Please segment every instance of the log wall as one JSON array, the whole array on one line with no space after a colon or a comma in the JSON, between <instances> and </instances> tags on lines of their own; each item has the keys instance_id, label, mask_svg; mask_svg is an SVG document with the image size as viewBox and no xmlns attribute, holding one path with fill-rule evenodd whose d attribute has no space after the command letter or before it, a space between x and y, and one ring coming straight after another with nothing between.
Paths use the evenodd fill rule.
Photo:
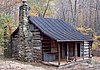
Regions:
<instances>
[{"instance_id":1,"label":"log wall","mask_svg":"<svg viewBox=\"0 0 100 70\"><path fill-rule=\"evenodd\" d=\"M33 28L32 33L32 44L33 50L32 51L33 57L33 61L38 62L40 62L42 59L42 45L41 41L40 30L35 26L33 26L32 30Z\"/></svg>"},{"instance_id":2,"label":"log wall","mask_svg":"<svg viewBox=\"0 0 100 70\"><path fill-rule=\"evenodd\" d=\"M85 59L89 58L89 42L86 42L85 40L84 45L84 57Z\"/></svg>"},{"instance_id":3,"label":"log wall","mask_svg":"<svg viewBox=\"0 0 100 70\"><path fill-rule=\"evenodd\" d=\"M88 59L89 57L90 52L89 49L90 49L89 46L90 48L89 42L85 42L87 41L81 43L80 52L80 56L84 58L82 59Z\"/></svg>"}]
</instances>

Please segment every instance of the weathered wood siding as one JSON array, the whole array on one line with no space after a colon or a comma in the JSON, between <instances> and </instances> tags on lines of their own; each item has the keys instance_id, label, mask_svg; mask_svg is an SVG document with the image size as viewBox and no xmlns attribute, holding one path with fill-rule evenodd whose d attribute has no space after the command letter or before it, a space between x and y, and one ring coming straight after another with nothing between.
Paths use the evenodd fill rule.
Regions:
<instances>
[{"instance_id":1,"label":"weathered wood siding","mask_svg":"<svg viewBox=\"0 0 100 70\"><path fill-rule=\"evenodd\" d=\"M34 61L38 62L42 60L42 47L41 38L40 31L35 25L31 25L30 23L30 26L31 30L30 28L32 35L32 46L33 50L32 51L33 57L33 61Z\"/></svg>"},{"instance_id":2,"label":"weathered wood siding","mask_svg":"<svg viewBox=\"0 0 100 70\"><path fill-rule=\"evenodd\" d=\"M84 45L84 57L85 59L89 58L89 42L86 42L85 40Z\"/></svg>"},{"instance_id":3,"label":"weathered wood siding","mask_svg":"<svg viewBox=\"0 0 100 70\"><path fill-rule=\"evenodd\" d=\"M85 42L87 41L81 43L80 52L81 54L79 55L85 59L88 59L89 57L89 51L90 53L89 48L89 42Z\"/></svg>"},{"instance_id":4,"label":"weathered wood siding","mask_svg":"<svg viewBox=\"0 0 100 70\"><path fill-rule=\"evenodd\" d=\"M83 41L81 44L80 42L80 57L83 57L84 51L83 53L84 47Z\"/></svg>"}]
</instances>

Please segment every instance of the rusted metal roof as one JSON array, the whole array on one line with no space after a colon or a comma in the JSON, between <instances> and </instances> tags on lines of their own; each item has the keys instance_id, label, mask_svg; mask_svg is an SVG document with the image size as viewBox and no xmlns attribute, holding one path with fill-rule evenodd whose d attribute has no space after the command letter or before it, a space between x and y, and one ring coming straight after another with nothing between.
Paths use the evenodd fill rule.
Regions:
<instances>
[{"instance_id":1,"label":"rusted metal roof","mask_svg":"<svg viewBox=\"0 0 100 70\"><path fill-rule=\"evenodd\" d=\"M55 39L57 42L61 42L72 41L92 41L92 38L89 37L82 34L78 31L69 25L68 22L62 21L64 20L50 18L36 17L29 17L30 22L38 27L41 31L42 32L51 38Z\"/></svg>"}]
</instances>

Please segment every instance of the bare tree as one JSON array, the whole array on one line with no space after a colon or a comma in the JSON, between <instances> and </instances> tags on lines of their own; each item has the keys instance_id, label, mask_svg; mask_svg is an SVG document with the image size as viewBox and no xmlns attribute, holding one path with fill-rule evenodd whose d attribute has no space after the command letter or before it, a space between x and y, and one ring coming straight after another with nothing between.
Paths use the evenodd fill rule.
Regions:
<instances>
[{"instance_id":1,"label":"bare tree","mask_svg":"<svg viewBox=\"0 0 100 70\"><path fill-rule=\"evenodd\" d=\"M44 11L43 16L44 18L46 13L46 12L49 6L49 4L50 0L48 0L47 5Z\"/></svg>"}]
</instances>

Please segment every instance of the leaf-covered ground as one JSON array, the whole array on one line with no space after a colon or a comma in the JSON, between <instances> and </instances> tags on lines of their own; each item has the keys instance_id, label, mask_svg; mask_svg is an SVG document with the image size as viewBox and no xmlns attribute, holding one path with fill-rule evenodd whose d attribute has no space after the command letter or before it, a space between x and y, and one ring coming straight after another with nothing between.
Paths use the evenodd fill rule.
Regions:
<instances>
[{"instance_id":1,"label":"leaf-covered ground","mask_svg":"<svg viewBox=\"0 0 100 70\"><path fill-rule=\"evenodd\" d=\"M16 61L18 60L4 58L3 56L0 56L0 70L100 70L100 66L99 61L100 63L100 57L95 57L91 60L93 60L92 63L87 63L89 62L85 63L87 62L81 62L80 64L80 62L74 65L69 66L65 66L57 68L57 67L48 66L38 63L31 63Z\"/></svg>"}]
</instances>

